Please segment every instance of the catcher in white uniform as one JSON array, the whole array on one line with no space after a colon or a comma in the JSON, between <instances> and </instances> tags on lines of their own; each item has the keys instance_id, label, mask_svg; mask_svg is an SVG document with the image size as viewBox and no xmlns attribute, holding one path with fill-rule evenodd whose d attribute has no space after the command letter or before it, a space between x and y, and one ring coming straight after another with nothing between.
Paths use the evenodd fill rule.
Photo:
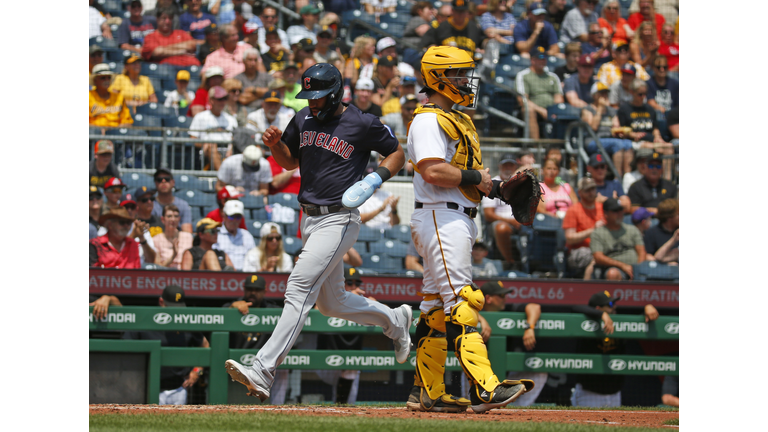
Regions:
<instances>
[{"instance_id":1,"label":"catcher in white uniform","mask_svg":"<svg viewBox=\"0 0 768 432\"><path fill-rule=\"evenodd\" d=\"M418 109L409 127L407 142L408 154L414 167L415 210L410 223L415 247L424 260L423 300L420 306L421 312L414 339L417 349L415 380L407 404L410 410L422 411L463 412L469 406L476 414L507 405L534 386L531 380L499 380L493 372L482 337L477 331L478 311L483 309L484 295L472 282L471 263L471 249L478 233L473 219L477 213L477 207L483 196L499 197L508 203L515 201L523 203L522 209L528 213L531 207L529 200L539 201L540 189L532 175L523 171L508 182L492 181L489 170L483 168L479 143L475 128L469 116L452 109L454 103L472 108L476 106L478 77L474 75L475 65L468 51L448 46L433 46L423 55L421 68L429 103ZM448 350L454 351L471 384L470 400L445 394L444 370ZM531 213L517 219L522 223L531 223L535 210Z\"/></svg>"}]
</instances>

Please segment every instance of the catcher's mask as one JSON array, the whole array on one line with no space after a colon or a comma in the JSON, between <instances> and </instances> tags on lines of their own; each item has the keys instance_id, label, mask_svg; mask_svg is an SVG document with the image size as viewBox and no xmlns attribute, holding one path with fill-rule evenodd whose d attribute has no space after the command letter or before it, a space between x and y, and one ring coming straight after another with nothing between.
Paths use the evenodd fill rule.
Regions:
<instances>
[{"instance_id":1,"label":"catcher's mask","mask_svg":"<svg viewBox=\"0 0 768 432\"><path fill-rule=\"evenodd\" d=\"M426 87L431 89L447 97L452 101L457 104L471 108L475 108L477 104L478 87L480 78L475 72L475 64L469 52L456 47L446 46L434 46L429 48L422 58L421 71Z\"/></svg>"}]
</instances>

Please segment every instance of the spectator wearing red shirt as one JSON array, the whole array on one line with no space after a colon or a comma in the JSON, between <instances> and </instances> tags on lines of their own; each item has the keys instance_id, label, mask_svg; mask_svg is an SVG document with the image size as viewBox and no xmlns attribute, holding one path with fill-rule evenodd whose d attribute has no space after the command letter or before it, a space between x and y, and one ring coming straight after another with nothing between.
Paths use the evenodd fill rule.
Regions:
<instances>
[{"instance_id":1,"label":"spectator wearing red shirt","mask_svg":"<svg viewBox=\"0 0 768 432\"><path fill-rule=\"evenodd\" d=\"M273 195L279 193L288 193L298 195L300 188L300 173L298 168L291 170L287 170L279 165L271 155L266 160L270 163L273 179L269 186L269 195Z\"/></svg>"},{"instance_id":2,"label":"spectator wearing red shirt","mask_svg":"<svg viewBox=\"0 0 768 432\"><path fill-rule=\"evenodd\" d=\"M590 247L590 236L595 229L605 224L602 202L597 202L597 185L591 177L582 177L578 182L578 192L580 201L571 206L566 213L562 225L565 234L566 248L570 251L566 262L569 269L576 272L577 276L581 276L582 272L585 280L590 280L594 266L593 256Z\"/></svg>"},{"instance_id":3,"label":"spectator wearing red shirt","mask_svg":"<svg viewBox=\"0 0 768 432\"><path fill-rule=\"evenodd\" d=\"M628 19L628 23L632 30L636 31L643 21L650 21L654 23L658 39L661 39L661 30L665 22L664 16L655 12L654 4L654 0L641 0L639 4L640 11L630 15Z\"/></svg>"},{"instance_id":4,"label":"spectator wearing red shirt","mask_svg":"<svg viewBox=\"0 0 768 432\"><path fill-rule=\"evenodd\" d=\"M182 30L173 30L173 24L174 12L170 9L158 9L156 16L157 18L157 31L146 36L144 40L144 45L141 51L142 57L147 61L184 67L194 65L199 66L200 62L195 56L198 44L197 40L193 39L189 33Z\"/></svg>"},{"instance_id":5,"label":"spectator wearing red shirt","mask_svg":"<svg viewBox=\"0 0 768 432\"><path fill-rule=\"evenodd\" d=\"M128 237L133 225L134 220L125 208L120 207L109 211L103 214L98 221L100 225L106 227L107 231L105 235L92 239L89 243L89 267L132 269L140 268L139 244Z\"/></svg>"},{"instance_id":6,"label":"spectator wearing red shirt","mask_svg":"<svg viewBox=\"0 0 768 432\"><path fill-rule=\"evenodd\" d=\"M224 73L223 69L217 66L215 66L205 70L202 74L203 77L200 88L196 91L194 100L193 100L187 113L187 117L193 117L199 113L210 109L211 105L209 102L209 89L217 86L221 86L224 80Z\"/></svg>"},{"instance_id":7,"label":"spectator wearing red shirt","mask_svg":"<svg viewBox=\"0 0 768 432\"><path fill-rule=\"evenodd\" d=\"M667 58L668 66L668 72L679 73L679 45L675 40L675 27L671 24L664 24L662 27L661 38L661 42L657 53Z\"/></svg>"},{"instance_id":8,"label":"spectator wearing red shirt","mask_svg":"<svg viewBox=\"0 0 768 432\"><path fill-rule=\"evenodd\" d=\"M226 202L230 200L235 200L243 196L243 193L239 191L232 185L227 185L217 192L217 200L218 208L209 212L205 217L213 220L217 222L222 222L222 210ZM246 229L245 218L241 218L239 228Z\"/></svg>"}]
</instances>

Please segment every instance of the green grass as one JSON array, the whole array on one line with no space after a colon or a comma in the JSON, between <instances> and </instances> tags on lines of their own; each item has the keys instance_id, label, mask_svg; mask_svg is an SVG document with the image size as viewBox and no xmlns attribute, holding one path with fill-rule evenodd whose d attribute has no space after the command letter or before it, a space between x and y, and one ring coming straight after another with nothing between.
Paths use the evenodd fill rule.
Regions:
<instances>
[{"instance_id":1,"label":"green grass","mask_svg":"<svg viewBox=\"0 0 768 432\"><path fill-rule=\"evenodd\" d=\"M607 427L600 425L578 425L555 423L535 423L483 421L481 426L470 418L458 421L452 420L406 419L394 418L363 418L351 416L340 417L288 415L279 413L250 412L246 413L174 413L152 414L102 414L89 416L90 432L113 431L171 432L176 431L192 432L201 431L252 431L349 432L371 431L380 432L402 432L426 430L460 432L507 432L511 431L532 432L605 432ZM655 429L621 427L620 432L634 432L647 431Z\"/></svg>"},{"instance_id":2,"label":"green grass","mask_svg":"<svg viewBox=\"0 0 768 432\"><path fill-rule=\"evenodd\" d=\"M670 419L664 422L663 424L668 425L674 425L679 426L679 418L672 418L674 419Z\"/></svg>"}]
</instances>

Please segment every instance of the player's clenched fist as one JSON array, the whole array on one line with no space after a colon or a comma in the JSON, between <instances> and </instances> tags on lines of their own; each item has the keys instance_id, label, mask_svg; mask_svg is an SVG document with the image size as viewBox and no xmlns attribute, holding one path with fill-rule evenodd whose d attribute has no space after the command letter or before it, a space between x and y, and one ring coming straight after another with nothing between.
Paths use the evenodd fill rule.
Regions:
<instances>
[{"instance_id":1,"label":"player's clenched fist","mask_svg":"<svg viewBox=\"0 0 768 432\"><path fill-rule=\"evenodd\" d=\"M279 128L275 126L271 126L262 134L262 139L265 145L270 148L275 145L280 141L282 134Z\"/></svg>"}]
</instances>

